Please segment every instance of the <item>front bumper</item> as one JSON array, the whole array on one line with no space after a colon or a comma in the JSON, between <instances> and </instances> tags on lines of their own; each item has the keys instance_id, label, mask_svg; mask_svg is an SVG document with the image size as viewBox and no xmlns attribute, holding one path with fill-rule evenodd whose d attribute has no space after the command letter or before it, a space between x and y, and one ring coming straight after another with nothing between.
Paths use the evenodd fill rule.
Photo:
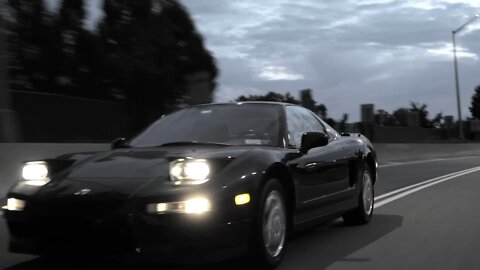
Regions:
<instances>
[{"instance_id":1,"label":"front bumper","mask_svg":"<svg viewBox=\"0 0 480 270\"><path fill-rule=\"evenodd\" d=\"M203 215L170 214L154 215L141 213L137 214L120 215L97 218L90 218L66 216L32 216L25 212L16 212L4 211L10 234L9 251L15 253L40 254L83 254L91 252L114 258L131 261L154 262L185 262L185 257L189 263L217 261L242 255L246 252L251 231L251 221L246 219L229 222L221 222L213 212Z\"/></svg>"}]
</instances>

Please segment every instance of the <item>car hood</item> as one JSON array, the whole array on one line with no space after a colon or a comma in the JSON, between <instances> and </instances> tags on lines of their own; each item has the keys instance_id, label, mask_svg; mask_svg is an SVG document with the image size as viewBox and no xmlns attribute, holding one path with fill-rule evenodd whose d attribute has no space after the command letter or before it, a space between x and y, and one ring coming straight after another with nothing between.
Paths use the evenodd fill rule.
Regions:
<instances>
[{"instance_id":1,"label":"car hood","mask_svg":"<svg viewBox=\"0 0 480 270\"><path fill-rule=\"evenodd\" d=\"M69 170L67 178L80 178L84 179L89 178L95 179L110 178L114 178L118 179L125 178L155 178L169 176L169 163L174 160L180 158L223 159L234 159L250 149L243 147L200 147L194 148L190 147L172 147L150 148L124 149L94 154L83 160L76 162Z\"/></svg>"},{"instance_id":2,"label":"car hood","mask_svg":"<svg viewBox=\"0 0 480 270\"><path fill-rule=\"evenodd\" d=\"M52 215L63 214L67 212L85 216L99 216L124 206L125 200L131 198L143 205L144 200L161 197L175 200L194 192L200 192L207 189L213 191L209 187L220 185L217 181L210 181L207 185L191 186L173 186L169 180L169 163L173 160L180 158L199 158L206 159L212 162L212 169L218 164L222 164L217 171L221 170L235 159L246 154L255 147L178 147L173 147L122 149L98 153L81 153L62 156L56 159L73 161L70 166L53 174L51 182L39 190L31 193L29 188L21 184L17 185L11 190L12 194L34 195L34 202L30 206L31 210L39 214Z\"/></svg>"},{"instance_id":3,"label":"car hood","mask_svg":"<svg viewBox=\"0 0 480 270\"><path fill-rule=\"evenodd\" d=\"M148 190L150 194L154 193L160 195L170 193L173 188L169 181L169 163L175 159L184 158L199 158L206 159L221 165L216 171L223 169L228 163L254 148L248 147L223 147L219 146L209 147L194 147L183 147L136 148L122 149L88 155L74 155L63 158L77 160L67 169L59 173L56 177L58 181L55 189L50 189L50 194L54 193L58 196L63 196L60 194L70 195L82 189L92 189L91 195L105 191L113 191L121 193L124 198L137 193L141 190Z\"/></svg>"}]
</instances>

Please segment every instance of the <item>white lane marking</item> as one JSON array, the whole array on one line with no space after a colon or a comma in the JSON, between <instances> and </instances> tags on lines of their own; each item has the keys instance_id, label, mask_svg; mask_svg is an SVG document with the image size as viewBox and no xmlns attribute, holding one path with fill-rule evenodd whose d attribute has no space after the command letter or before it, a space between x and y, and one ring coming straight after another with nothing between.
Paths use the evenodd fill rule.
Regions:
<instances>
[{"instance_id":1,"label":"white lane marking","mask_svg":"<svg viewBox=\"0 0 480 270\"><path fill-rule=\"evenodd\" d=\"M379 165L380 168L389 167L406 165L415 164L427 163L443 161L458 160L469 159L480 158L480 156L467 156L463 157L447 158L442 158L423 160L414 161L404 162L387 162L387 164L385 164Z\"/></svg>"},{"instance_id":2,"label":"white lane marking","mask_svg":"<svg viewBox=\"0 0 480 270\"><path fill-rule=\"evenodd\" d=\"M422 185L412 189L410 189L406 191L376 203L374 208L377 208L394 201L404 197L413 193L429 187L449 180L465 175L478 171L480 171L480 165L479 167L475 167L470 170L462 171L456 174L446 177L442 178L439 180Z\"/></svg>"},{"instance_id":3,"label":"white lane marking","mask_svg":"<svg viewBox=\"0 0 480 270\"><path fill-rule=\"evenodd\" d=\"M381 166L385 166L392 165L403 164L400 162L385 162L387 163L380 165Z\"/></svg>"},{"instance_id":4,"label":"white lane marking","mask_svg":"<svg viewBox=\"0 0 480 270\"><path fill-rule=\"evenodd\" d=\"M431 182L437 181L442 179L448 177L459 174L465 172L475 170L475 168L472 168L452 173L445 175L444 175L427 180L405 187L386 193L375 197L375 200L379 200L383 198L388 197L406 190L430 183Z\"/></svg>"}]
</instances>

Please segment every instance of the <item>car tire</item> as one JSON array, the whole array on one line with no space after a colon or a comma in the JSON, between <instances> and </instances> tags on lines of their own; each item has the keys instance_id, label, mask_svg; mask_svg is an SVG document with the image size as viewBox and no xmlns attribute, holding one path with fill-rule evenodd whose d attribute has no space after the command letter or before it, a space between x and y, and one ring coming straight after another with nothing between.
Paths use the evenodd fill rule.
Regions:
<instances>
[{"instance_id":1,"label":"car tire","mask_svg":"<svg viewBox=\"0 0 480 270\"><path fill-rule=\"evenodd\" d=\"M358 201L358 206L354 209L347 212L342 216L345 224L350 225L361 225L369 223L373 215L374 205L374 186L372 176L369 167L365 163L364 168L360 173L359 186L360 189Z\"/></svg>"},{"instance_id":2,"label":"car tire","mask_svg":"<svg viewBox=\"0 0 480 270\"><path fill-rule=\"evenodd\" d=\"M281 183L275 179L270 179L265 184L260 194L256 212L253 224L253 237L251 243L252 245L250 251L251 262L255 263L255 268L268 269L272 269L279 265L284 255L287 237L288 225L287 208L284 189Z\"/></svg>"}]
</instances>

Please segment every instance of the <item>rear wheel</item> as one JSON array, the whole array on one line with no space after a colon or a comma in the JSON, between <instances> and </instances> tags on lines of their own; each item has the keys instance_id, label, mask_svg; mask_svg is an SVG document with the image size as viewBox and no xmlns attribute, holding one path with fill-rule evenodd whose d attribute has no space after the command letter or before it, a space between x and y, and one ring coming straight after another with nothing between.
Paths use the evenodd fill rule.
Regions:
<instances>
[{"instance_id":1,"label":"rear wheel","mask_svg":"<svg viewBox=\"0 0 480 270\"><path fill-rule=\"evenodd\" d=\"M275 179L271 179L266 183L264 188L261 193L259 205L254 224L254 239L252 239L252 244L251 255L256 263L258 263L265 268L273 269L279 264L283 257L286 243L287 225L287 213L284 193L284 189L279 181Z\"/></svg>"},{"instance_id":2,"label":"rear wheel","mask_svg":"<svg viewBox=\"0 0 480 270\"><path fill-rule=\"evenodd\" d=\"M367 164L365 167L362 173L361 171L360 191L359 198L358 207L348 212L343 215L343 219L346 224L353 225L358 225L367 224L371 219L373 215L374 203L374 188L371 173Z\"/></svg>"}]
</instances>

